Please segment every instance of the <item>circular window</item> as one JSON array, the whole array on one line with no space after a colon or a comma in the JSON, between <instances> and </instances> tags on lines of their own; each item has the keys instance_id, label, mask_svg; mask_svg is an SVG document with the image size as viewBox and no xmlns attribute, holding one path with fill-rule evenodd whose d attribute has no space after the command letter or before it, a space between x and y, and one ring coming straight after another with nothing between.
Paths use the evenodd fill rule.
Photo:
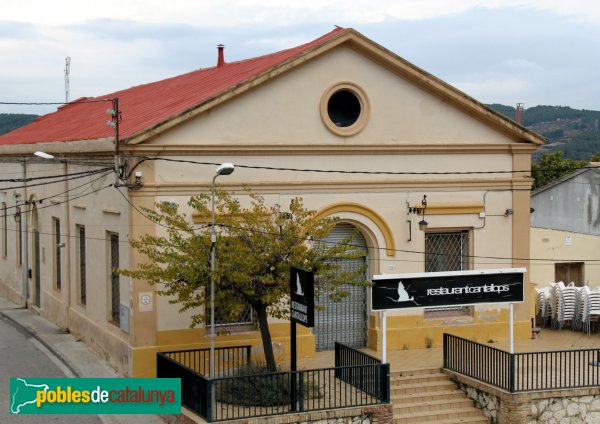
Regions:
<instances>
[{"instance_id":1,"label":"circular window","mask_svg":"<svg viewBox=\"0 0 600 424\"><path fill-rule=\"evenodd\" d=\"M366 124L368 116L369 108L368 100L364 92L357 85L350 83L341 83L334 86L325 92L321 100L321 116L323 121L329 130L338 135L347 136L353 135L361 131Z\"/></svg>"}]
</instances>

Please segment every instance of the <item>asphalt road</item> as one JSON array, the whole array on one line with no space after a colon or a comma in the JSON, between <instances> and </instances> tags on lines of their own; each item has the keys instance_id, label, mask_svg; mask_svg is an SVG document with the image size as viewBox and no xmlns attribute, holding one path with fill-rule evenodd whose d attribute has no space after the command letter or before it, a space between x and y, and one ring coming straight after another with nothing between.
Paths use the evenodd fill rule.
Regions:
<instances>
[{"instance_id":1,"label":"asphalt road","mask_svg":"<svg viewBox=\"0 0 600 424\"><path fill-rule=\"evenodd\" d=\"M15 326L8 320L0 314L0 423L4 424L23 423L36 423L94 424L101 424L100 419L95 415L18 415L10 414L10 406L9 402L10 392L10 378L21 377L25 378L54 377L65 377L69 373L68 369L61 369L47 354L43 352L44 348L26 332Z\"/></svg>"}]
</instances>

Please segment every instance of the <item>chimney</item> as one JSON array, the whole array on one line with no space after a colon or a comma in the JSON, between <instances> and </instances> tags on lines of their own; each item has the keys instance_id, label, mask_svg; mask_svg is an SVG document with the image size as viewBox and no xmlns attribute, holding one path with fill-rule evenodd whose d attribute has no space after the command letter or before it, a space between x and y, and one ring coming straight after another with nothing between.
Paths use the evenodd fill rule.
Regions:
<instances>
[{"instance_id":1,"label":"chimney","mask_svg":"<svg viewBox=\"0 0 600 424\"><path fill-rule=\"evenodd\" d=\"M523 115L524 108L524 104L522 103L517 103L516 108L516 122L520 125L522 125Z\"/></svg>"},{"instance_id":2,"label":"chimney","mask_svg":"<svg viewBox=\"0 0 600 424\"><path fill-rule=\"evenodd\" d=\"M222 44L218 44L220 45L217 45L218 51L218 58L217 67L220 67L225 64L224 55L224 47L226 47Z\"/></svg>"}]
</instances>

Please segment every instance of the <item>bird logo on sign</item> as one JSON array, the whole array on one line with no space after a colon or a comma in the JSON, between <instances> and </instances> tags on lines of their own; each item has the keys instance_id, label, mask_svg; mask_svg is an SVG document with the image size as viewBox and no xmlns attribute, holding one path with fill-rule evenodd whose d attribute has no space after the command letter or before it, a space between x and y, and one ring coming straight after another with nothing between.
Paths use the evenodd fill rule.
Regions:
<instances>
[{"instance_id":1,"label":"bird logo on sign","mask_svg":"<svg viewBox=\"0 0 600 424\"><path fill-rule=\"evenodd\" d=\"M299 274L296 274L296 287L297 285L296 291L296 295L303 296L304 296L304 294L301 283L300 282Z\"/></svg>"}]
</instances>

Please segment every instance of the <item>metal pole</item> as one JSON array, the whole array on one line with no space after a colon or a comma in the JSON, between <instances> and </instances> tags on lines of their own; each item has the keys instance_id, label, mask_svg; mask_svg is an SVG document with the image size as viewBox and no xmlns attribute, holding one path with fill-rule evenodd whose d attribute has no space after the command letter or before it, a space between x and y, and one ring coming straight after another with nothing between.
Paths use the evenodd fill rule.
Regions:
<instances>
[{"instance_id":1,"label":"metal pole","mask_svg":"<svg viewBox=\"0 0 600 424\"><path fill-rule=\"evenodd\" d=\"M27 305L27 301L29 297L28 282L28 276L29 272L28 263L28 235L27 214L28 202L25 200L22 218L24 232L23 255L23 294L26 307Z\"/></svg>"},{"instance_id":2,"label":"metal pole","mask_svg":"<svg viewBox=\"0 0 600 424\"><path fill-rule=\"evenodd\" d=\"M210 299L211 317L210 321L211 325L210 340L210 379L212 380L215 376L215 341L214 314L215 310L214 305L214 282L215 260L216 235L215 226L215 181L218 175L218 174L213 177L211 190L212 194L212 214L211 237L211 276Z\"/></svg>"},{"instance_id":3,"label":"metal pole","mask_svg":"<svg viewBox=\"0 0 600 424\"><path fill-rule=\"evenodd\" d=\"M509 329L510 353L513 354L514 352L514 328L513 330L514 322L513 307L513 303L509 303L509 324L510 328Z\"/></svg>"},{"instance_id":4,"label":"metal pole","mask_svg":"<svg viewBox=\"0 0 600 424\"><path fill-rule=\"evenodd\" d=\"M387 317L386 310L383 310L382 313L382 363L387 363L387 334L386 336L387 330L387 323L386 325Z\"/></svg>"}]
</instances>

